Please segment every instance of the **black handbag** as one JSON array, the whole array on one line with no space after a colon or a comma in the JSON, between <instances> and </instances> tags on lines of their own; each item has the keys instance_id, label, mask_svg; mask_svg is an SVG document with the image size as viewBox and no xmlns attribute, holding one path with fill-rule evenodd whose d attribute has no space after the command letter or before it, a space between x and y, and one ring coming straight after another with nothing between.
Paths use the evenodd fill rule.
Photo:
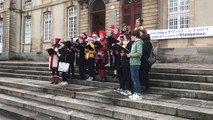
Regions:
<instances>
[{"instance_id":1,"label":"black handbag","mask_svg":"<svg viewBox=\"0 0 213 120\"><path fill-rule=\"evenodd\" d=\"M156 56L153 51L154 51L153 47L150 53L150 55L148 59L145 57L145 58L150 65L153 65L156 61Z\"/></svg>"}]
</instances>

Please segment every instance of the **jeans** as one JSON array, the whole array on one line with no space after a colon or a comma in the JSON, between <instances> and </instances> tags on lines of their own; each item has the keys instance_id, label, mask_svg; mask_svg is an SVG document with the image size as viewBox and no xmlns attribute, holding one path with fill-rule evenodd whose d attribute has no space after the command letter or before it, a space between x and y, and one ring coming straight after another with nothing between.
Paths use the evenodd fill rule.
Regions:
<instances>
[{"instance_id":1,"label":"jeans","mask_svg":"<svg viewBox=\"0 0 213 120\"><path fill-rule=\"evenodd\" d=\"M94 77L94 65L95 59L93 58L89 58L88 60L87 58L87 62L89 73L89 77Z\"/></svg>"},{"instance_id":2,"label":"jeans","mask_svg":"<svg viewBox=\"0 0 213 120\"><path fill-rule=\"evenodd\" d=\"M139 73L140 65L130 65L130 68L131 76L134 88L134 93L138 93L136 94L141 95L141 87L139 77Z\"/></svg>"}]
</instances>

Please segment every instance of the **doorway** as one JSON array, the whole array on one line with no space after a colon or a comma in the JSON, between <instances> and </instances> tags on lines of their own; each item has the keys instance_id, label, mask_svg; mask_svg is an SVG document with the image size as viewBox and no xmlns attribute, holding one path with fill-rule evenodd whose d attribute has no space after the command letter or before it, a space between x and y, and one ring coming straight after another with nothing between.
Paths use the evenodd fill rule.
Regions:
<instances>
[{"instance_id":1,"label":"doorway","mask_svg":"<svg viewBox=\"0 0 213 120\"><path fill-rule=\"evenodd\" d=\"M92 27L90 28L92 28L92 32L97 32L98 34L100 30L105 30L105 5L103 1L101 0L95 0L91 7L92 11L91 9L92 25L91 23Z\"/></svg>"}]
</instances>

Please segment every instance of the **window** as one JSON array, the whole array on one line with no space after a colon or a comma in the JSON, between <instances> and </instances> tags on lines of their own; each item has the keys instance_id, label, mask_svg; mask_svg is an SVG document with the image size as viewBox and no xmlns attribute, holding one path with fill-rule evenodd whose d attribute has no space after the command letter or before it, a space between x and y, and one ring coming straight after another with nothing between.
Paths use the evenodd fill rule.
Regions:
<instances>
[{"instance_id":1,"label":"window","mask_svg":"<svg viewBox=\"0 0 213 120\"><path fill-rule=\"evenodd\" d=\"M70 7L68 10L68 35L67 33L68 37L70 36L77 37L77 11L76 7Z\"/></svg>"},{"instance_id":2,"label":"window","mask_svg":"<svg viewBox=\"0 0 213 120\"><path fill-rule=\"evenodd\" d=\"M3 39L3 20L0 20L0 45L2 43Z\"/></svg>"},{"instance_id":3,"label":"window","mask_svg":"<svg viewBox=\"0 0 213 120\"><path fill-rule=\"evenodd\" d=\"M3 19L1 19L0 22L0 53L2 53L3 45Z\"/></svg>"},{"instance_id":4,"label":"window","mask_svg":"<svg viewBox=\"0 0 213 120\"><path fill-rule=\"evenodd\" d=\"M189 0L169 0L168 9L168 27L169 29L173 29L188 28L189 26Z\"/></svg>"},{"instance_id":5,"label":"window","mask_svg":"<svg viewBox=\"0 0 213 120\"><path fill-rule=\"evenodd\" d=\"M4 3L4 0L0 0L0 8L2 8Z\"/></svg>"},{"instance_id":6,"label":"window","mask_svg":"<svg viewBox=\"0 0 213 120\"><path fill-rule=\"evenodd\" d=\"M44 13L44 41L50 41L51 37L51 12L48 12Z\"/></svg>"},{"instance_id":7,"label":"window","mask_svg":"<svg viewBox=\"0 0 213 120\"><path fill-rule=\"evenodd\" d=\"M135 25L135 23L136 19L141 18L141 14L142 10L141 5L142 5L141 0L124 0L122 11L123 11L123 23L129 26L131 28L129 29L134 29Z\"/></svg>"},{"instance_id":8,"label":"window","mask_svg":"<svg viewBox=\"0 0 213 120\"><path fill-rule=\"evenodd\" d=\"M28 4L32 2L32 0L25 0L25 4Z\"/></svg>"},{"instance_id":9,"label":"window","mask_svg":"<svg viewBox=\"0 0 213 120\"><path fill-rule=\"evenodd\" d=\"M29 16L28 15L25 19L25 44L27 44L31 43L31 17Z\"/></svg>"}]
</instances>

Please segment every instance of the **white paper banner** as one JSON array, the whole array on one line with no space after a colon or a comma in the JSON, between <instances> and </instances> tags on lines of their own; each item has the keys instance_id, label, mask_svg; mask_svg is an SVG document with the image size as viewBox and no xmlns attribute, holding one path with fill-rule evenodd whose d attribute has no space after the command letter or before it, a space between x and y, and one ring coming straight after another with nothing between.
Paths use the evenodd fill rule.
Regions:
<instances>
[{"instance_id":1,"label":"white paper banner","mask_svg":"<svg viewBox=\"0 0 213 120\"><path fill-rule=\"evenodd\" d=\"M176 29L171 29L155 30L149 30L148 32L151 36L151 38L152 40L167 39L184 38L189 38L206 37L213 36L213 26L209 26L207 27L200 27L192 28Z\"/></svg>"}]
</instances>

